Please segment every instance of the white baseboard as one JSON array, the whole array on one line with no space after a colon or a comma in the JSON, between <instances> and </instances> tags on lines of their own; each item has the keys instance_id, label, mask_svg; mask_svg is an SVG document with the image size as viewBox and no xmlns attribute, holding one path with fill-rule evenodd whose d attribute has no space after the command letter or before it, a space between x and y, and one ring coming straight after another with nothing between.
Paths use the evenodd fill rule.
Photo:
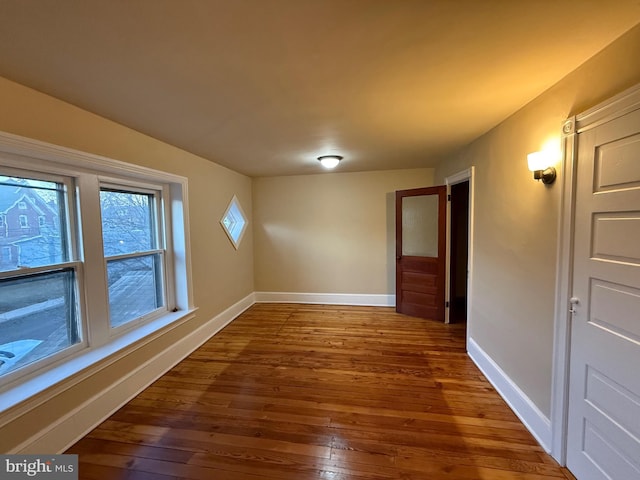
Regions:
<instances>
[{"instance_id":1,"label":"white baseboard","mask_svg":"<svg viewBox=\"0 0 640 480\"><path fill-rule=\"evenodd\" d=\"M252 293L216 316L166 350L161 352L112 384L106 385L101 393L88 400L13 449L10 453L22 454L50 452L61 453L85 435L129 401L227 325L245 310L255 303L255 294Z\"/></svg>"},{"instance_id":2,"label":"white baseboard","mask_svg":"<svg viewBox=\"0 0 640 480\"><path fill-rule=\"evenodd\" d=\"M548 454L551 450L551 440L552 436L550 419L545 416L531 400L507 375L500 367L473 339L469 337L468 344L468 354L485 376Z\"/></svg>"},{"instance_id":3,"label":"white baseboard","mask_svg":"<svg viewBox=\"0 0 640 480\"><path fill-rule=\"evenodd\" d=\"M339 294L317 293L276 292L275 292L255 292L255 299L257 303L297 303L320 304L343 305L370 306L395 306L395 295L379 294Z\"/></svg>"}]
</instances>

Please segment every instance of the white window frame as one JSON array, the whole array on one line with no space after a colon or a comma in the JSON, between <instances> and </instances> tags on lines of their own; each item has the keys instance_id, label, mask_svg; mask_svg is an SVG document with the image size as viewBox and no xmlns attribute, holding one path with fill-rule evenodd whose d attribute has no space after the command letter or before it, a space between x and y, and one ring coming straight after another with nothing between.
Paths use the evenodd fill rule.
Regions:
<instances>
[{"instance_id":1,"label":"white window frame","mask_svg":"<svg viewBox=\"0 0 640 480\"><path fill-rule=\"evenodd\" d=\"M0 377L0 413L21 403L21 408L12 409L15 413L4 419L8 421L25 408L31 408L44 402L53 395L54 387L68 389L92 372L114 362L169 330L174 328L195 315L192 286L188 213L188 181L183 177L6 133L0 131L0 165L5 170L31 171L39 177L52 176L72 179L73 186L68 193L77 208L69 217L72 231L77 233L79 247L73 260L77 260L80 304L83 337L81 343L64 350L59 357L55 355ZM108 302L106 290L106 266L102 243L99 189L106 182L138 188L151 188L162 193L161 215L164 219L165 275L167 279L165 302L167 308L122 329L111 329L104 307Z\"/></svg>"},{"instance_id":2,"label":"white window frame","mask_svg":"<svg viewBox=\"0 0 640 480\"><path fill-rule=\"evenodd\" d=\"M164 304L159 308L141 317L111 328L110 336L116 336L140 324L163 315L175 307L174 282L172 271L167 269L167 265L172 263L172 253L166 246L168 236L169 241L172 236L162 235L167 229L171 230L171 220L164 207L164 202L166 190L163 186L131 181L126 179L100 177L100 189L119 190L128 192L154 195L154 219L157 224L154 228L156 245L153 249L144 252L144 255L159 254L162 259L163 298ZM104 262L106 271L109 260L139 257L141 252L105 257Z\"/></svg>"},{"instance_id":3,"label":"white window frame","mask_svg":"<svg viewBox=\"0 0 640 480\"><path fill-rule=\"evenodd\" d=\"M21 210L25 210L27 209L27 205L25 201L19 201L18 204L18 209Z\"/></svg>"},{"instance_id":4,"label":"white window frame","mask_svg":"<svg viewBox=\"0 0 640 480\"><path fill-rule=\"evenodd\" d=\"M48 172L36 171L18 166L14 168L0 159L1 171L17 177L27 176L32 179L52 182L63 185L65 192L64 205L62 205L68 227L65 242L68 246L66 252L68 259L59 263L33 267L20 266L18 270L0 272L0 278L14 278L50 272L65 268L72 269L76 280L75 285L78 302L76 310L78 325L79 342L66 348L15 371L4 375L0 379L0 393L5 382L9 384L19 378L28 376L45 366L57 362L86 348L88 344L86 336L87 326L84 313L85 309L85 302L80 294L83 268L79 259L78 238L74 233L77 223L74 205L76 199L74 182L71 177ZM29 228L28 221L26 226L22 225L21 217L27 217L20 214L19 219L21 228Z\"/></svg>"},{"instance_id":5,"label":"white window frame","mask_svg":"<svg viewBox=\"0 0 640 480\"><path fill-rule=\"evenodd\" d=\"M235 249L238 249L248 226L248 220L236 195L234 195L231 200L220 221L222 227ZM236 226L236 217L233 212L237 212L242 222L239 229ZM234 220L230 228L225 224L225 220L230 217Z\"/></svg>"},{"instance_id":6,"label":"white window frame","mask_svg":"<svg viewBox=\"0 0 640 480\"><path fill-rule=\"evenodd\" d=\"M20 228L25 228L23 229L29 228L28 216L26 215L19 215L19 220Z\"/></svg>"}]
</instances>

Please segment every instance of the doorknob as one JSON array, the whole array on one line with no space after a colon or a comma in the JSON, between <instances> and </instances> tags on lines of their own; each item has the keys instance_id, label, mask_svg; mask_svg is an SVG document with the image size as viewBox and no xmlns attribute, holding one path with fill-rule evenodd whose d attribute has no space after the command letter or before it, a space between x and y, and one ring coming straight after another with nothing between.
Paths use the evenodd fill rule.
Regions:
<instances>
[{"instance_id":1,"label":"doorknob","mask_svg":"<svg viewBox=\"0 0 640 480\"><path fill-rule=\"evenodd\" d=\"M576 306L580 304L580 301L578 297L571 297L569 301L571 305L571 307L569 311L572 315L573 314L577 313Z\"/></svg>"}]
</instances>

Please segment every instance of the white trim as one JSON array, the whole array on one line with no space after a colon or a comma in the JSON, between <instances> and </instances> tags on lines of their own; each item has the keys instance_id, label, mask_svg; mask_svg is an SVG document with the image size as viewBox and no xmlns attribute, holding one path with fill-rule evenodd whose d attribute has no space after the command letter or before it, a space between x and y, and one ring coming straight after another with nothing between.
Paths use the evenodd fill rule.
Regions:
<instances>
[{"instance_id":1,"label":"white trim","mask_svg":"<svg viewBox=\"0 0 640 480\"><path fill-rule=\"evenodd\" d=\"M194 301L190 237L189 206L188 184L186 179L181 183L170 183L168 187L171 200L170 205L165 205L165 209L169 212L170 224L172 235L166 239L167 243L166 248L170 248L175 252L182 252L182 255L173 255L171 268L174 278L184 280L175 282L174 286L175 290L173 300L178 310L189 310L194 308Z\"/></svg>"},{"instance_id":2,"label":"white trim","mask_svg":"<svg viewBox=\"0 0 640 480\"><path fill-rule=\"evenodd\" d=\"M575 119L571 118L564 123L563 130L561 176L562 181L560 199L559 213L556 276L552 377L551 407L552 433L550 454L562 465L566 465L566 433L568 413L569 359L569 343L570 339L569 322L569 299L571 292L573 261L573 242L574 228L576 149Z\"/></svg>"},{"instance_id":3,"label":"white trim","mask_svg":"<svg viewBox=\"0 0 640 480\"><path fill-rule=\"evenodd\" d=\"M34 375L0 393L0 428L22 415L42 405L51 399L91 376L178 326L194 316L195 311L179 312L167 315L132 330L110 343L92 350L86 349L71 357L66 356L59 360L49 369L38 375Z\"/></svg>"},{"instance_id":4,"label":"white trim","mask_svg":"<svg viewBox=\"0 0 640 480\"><path fill-rule=\"evenodd\" d=\"M395 306L395 295L383 294L350 294L328 293L309 293L287 292L255 292L255 298L257 303L295 303L343 305L366 306L382 306L391 307Z\"/></svg>"},{"instance_id":5,"label":"white trim","mask_svg":"<svg viewBox=\"0 0 640 480\"><path fill-rule=\"evenodd\" d=\"M474 166L471 167L464 170L449 176L445 178L445 185L452 185L456 184L461 183L470 179L473 175L474 171Z\"/></svg>"},{"instance_id":6,"label":"white trim","mask_svg":"<svg viewBox=\"0 0 640 480\"><path fill-rule=\"evenodd\" d=\"M174 251L182 252L182 255L173 255L171 268L176 279L183 279L174 286L176 291L175 300L179 309L190 310L194 308L191 259L188 193L188 181L186 177L60 146L0 131L0 156L3 164L20 171L31 170L42 176L44 171L49 175L60 175L66 179L80 172L107 174L114 176L112 180L119 182L131 182L131 178L149 182L155 187L159 182L168 184L170 199L165 197L167 211L170 221L166 228L170 228Z\"/></svg>"},{"instance_id":7,"label":"white trim","mask_svg":"<svg viewBox=\"0 0 640 480\"><path fill-rule=\"evenodd\" d=\"M222 228L231 242L235 249L238 250L243 237L247 229L249 221L241 205L239 200L235 194L232 198L225 212L219 222ZM227 227L224 222L224 221L231 211L234 206L239 210L243 223L239 234L237 239L235 239L231 231Z\"/></svg>"},{"instance_id":8,"label":"white trim","mask_svg":"<svg viewBox=\"0 0 640 480\"><path fill-rule=\"evenodd\" d=\"M584 112L575 117L575 130L579 133L615 119L640 108L640 84L639 84L620 93Z\"/></svg>"},{"instance_id":9,"label":"white trim","mask_svg":"<svg viewBox=\"0 0 640 480\"><path fill-rule=\"evenodd\" d=\"M80 203L79 218L72 214L79 209L67 205L68 218L87 240L84 245L84 265L91 264L91 268L75 268L84 274L78 275L78 281L86 288L81 288L79 298L83 321L83 343L65 351L65 362L54 356L7 376L0 388L0 427L20 415L34 408L88 376L93 374L156 336L152 334L156 328L161 335L172 321L176 326L190 318L194 311L191 275L187 194L187 178L7 133L0 131L0 163L19 172L36 172L36 178L45 178L54 175L62 175L60 182L67 184L69 201L77 190L85 193L77 196ZM171 311L154 320L151 315L147 324L133 329L112 341L108 337L108 323L104 317L106 301L105 275L100 266L104 264L101 240L93 233L100 232L99 221L98 177L107 174L128 185L137 185L142 180L147 187L150 181L155 191L163 183L163 191L172 193L163 197L167 205L165 230L171 231L174 248L178 248L176 256L167 250L171 245L167 239L165 271L174 275L176 295L167 306ZM69 187L72 176L76 180L74 189ZM85 346L88 340L90 347L78 352L74 351ZM79 257L73 244L74 258ZM91 304L87 303L86 298L92 298ZM149 339L143 339L143 335L150 335ZM92 319L89 325L86 318Z\"/></svg>"},{"instance_id":10,"label":"white trim","mask_svg":"<svg viewBox=\"0 0 640 480\"><path fill-rule=\"evenodd\" d=\"M567 426L569 407L569 373L571 333L570 329L569 300L572 290L575 195L578 146L578 134L631 112L640 108L640 84L620 93L584 112L567 120L563 126L563 154L562 175L563 180L560 204L560 214L558 232L555 309L554 324L554 343L552 373L551 416L552 421L551 454L561 465L566 465L567 435Z\"/></svg>"},{"instance_id":11,"label":"white trim","mask_svg":"<svg viewBox=\"0 0 640 480\"><path fill-rule=\"evenodd\" d=\"M50 424L33 436L11 450L9 454L23 454L49 452L61 453L107 418L217 333L248 308L254 304L254 294L252 293L225 310L203 325L144 363L115 382L105 387L102 391L62 417L54 423Z\"/></svg>"},{"instance_id":12,"label":"white trim","mask_svg":"<svg viewBox=\"0 0 640 480\"><path fill-rule=\"evenodd\" d=\"M187 178L181 176L93 154L4 132L0 132L0 150L7 159L11 155L26 156L30 159L37 159L47 161L53 161L60 164L73 167L79 171L84 171L88 168L92 170L97 170L101 172L114 174L119 178L123 176L143 179L151 179L154 183L161 182L186 184ZM16 168L24 170L31 169L27 163L19 162Z\"/></svg>"},{"instance_id":13,"label":"white trim","mask_svg":"<svg viewBox=\"0 0 640 480\"><path fill-rule=\"evenodd\" d=\"M469 182L468 219L468 232L467 285L467 332L469 324L471 308L471 286L472 276L471 276L473 252L473 236L474 180L475 166L469 168L445 178L445 184L447 187L447 196L452 192L450 186L467 181ZM450 290L450 257L451 215L449 202L447 202L446 221L446 235L445 280L445 301L451 305ZM445 323L450 323L450 307L445 310Z\"/></svg>"},{"instance_id":14,"label":"white trim","mask_svg":"<svg viewBox=\"0 0 640 480\"><path fill-rule=\"evenodd\" d=\"M509 406L540 444L546 452L550 452L551 440L551 422L537 407L531 400L499 366L471 337L468 341L468 353L470 357Z\"/></svg>"}]
</instances>

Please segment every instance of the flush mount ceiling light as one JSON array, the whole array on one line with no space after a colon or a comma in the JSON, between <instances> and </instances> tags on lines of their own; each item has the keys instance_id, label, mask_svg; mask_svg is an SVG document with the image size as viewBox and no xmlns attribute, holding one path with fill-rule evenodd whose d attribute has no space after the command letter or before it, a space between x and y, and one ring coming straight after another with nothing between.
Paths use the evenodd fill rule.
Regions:
<instances>
[{"instance_id":1,"label":"flush mount ceiling light","mask_svg":"<svg viewBox=\"0 0 640 480\"><path fill-rule=\"evenodd\" d=\"M318 160L325 168L330 169L335 168L342 159L344 157L337 155L324 155L326 156L322 156L318 157Z\"/></svg>"}]
</instances>

